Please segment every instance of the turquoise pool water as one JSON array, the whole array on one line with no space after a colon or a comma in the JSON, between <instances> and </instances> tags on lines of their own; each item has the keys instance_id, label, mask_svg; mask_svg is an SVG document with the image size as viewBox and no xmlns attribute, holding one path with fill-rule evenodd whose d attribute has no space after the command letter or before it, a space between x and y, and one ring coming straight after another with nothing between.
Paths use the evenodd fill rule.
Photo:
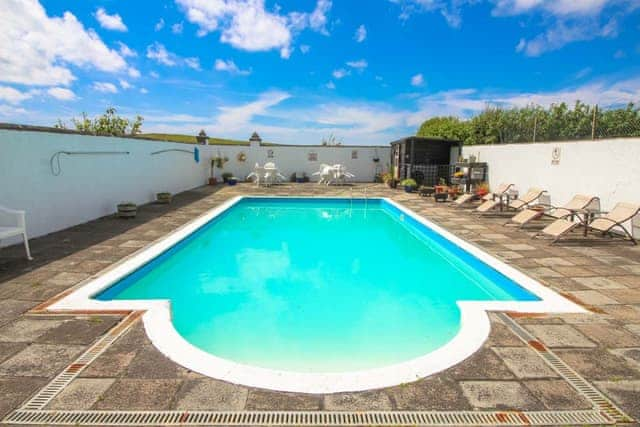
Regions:
<instances>
[{"instance_id":1,"label":"turquoise pool water","mask_svg":"<svg viewBox=\"0 0 640 427\"><path fill-rule=\"evenodd\" d=\"M245 198L171 249L95 297L101 300L170 299L174 326L189 343L216 356L244 364L287 371L306 372L341 372L380 367L413 359L437 349L453 338L459 329L460 313L456 303L460 300L507 300L532 301L538 298L444 238L383 200Z\"/></svg>"}]
</instances>

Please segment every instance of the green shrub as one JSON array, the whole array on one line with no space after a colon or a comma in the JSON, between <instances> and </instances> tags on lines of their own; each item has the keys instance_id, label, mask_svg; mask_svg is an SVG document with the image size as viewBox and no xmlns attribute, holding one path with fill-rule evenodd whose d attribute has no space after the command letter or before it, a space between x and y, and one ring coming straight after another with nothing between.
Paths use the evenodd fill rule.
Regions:
<instances>
[{"instance_id":1,"label":"green shrub","mask_svg":"<svg viewBox=\"0 0 640 427\"><path fill-rule=\"evenodd\" d=\"M417 185L416 181L414 179L408 178L403 180L402 180L400 184L401 186L410 187L416 187Z\"/></svg>"}]
</instances>

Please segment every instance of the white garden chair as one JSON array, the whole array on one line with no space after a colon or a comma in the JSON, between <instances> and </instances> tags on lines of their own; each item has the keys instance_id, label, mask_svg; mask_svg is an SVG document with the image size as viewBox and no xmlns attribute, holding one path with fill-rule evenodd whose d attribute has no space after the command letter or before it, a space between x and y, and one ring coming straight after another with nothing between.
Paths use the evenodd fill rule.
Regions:
<instances>
[{"instance_id":1,"label":"white garden chair","mask_svg":"<svg viewBox=\"0 0 640 427\"><path fill-rule=\"evenodd\" d=\"M34 259L31 257L26 230L25 212L11 209L0 206L0 240L16 236L22 236L24 243L27 257L30 260Z\"/></svg>"}]
</instances>

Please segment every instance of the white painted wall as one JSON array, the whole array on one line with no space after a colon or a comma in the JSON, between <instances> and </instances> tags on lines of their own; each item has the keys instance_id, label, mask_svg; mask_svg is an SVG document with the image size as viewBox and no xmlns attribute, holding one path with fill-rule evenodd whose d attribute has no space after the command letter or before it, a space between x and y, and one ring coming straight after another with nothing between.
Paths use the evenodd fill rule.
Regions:
<instances>
[{"instance_id":1,"label":"white painted wall","mask_svg":"<svg viewBox=\"0 0 640 427\"><path fill-rule=\"evenodd\" d=\"M389 163L389 147L319 147L287 146L265 147L257 146L197 146L200 151L200 164L194 161L193 155L181 152L171 152L151 156L151 152L169 149L193 150L193 145L109 137L100 137L48 132L0 129L0 205L27 211L27 230L32 238L114 213L118 202L131 201L140 204L154 200L156 192L167 191L176 193L204 185L210 175L210 158L219 153L230 158L223 171L217 170L216 176L227 171L242 179L253 170L255 162L273 161L288 178L292 172L306 172L309 176L319 169L320 163L341 163L361 181L373 181L377 165L371 160L376 156L380 157L379 168ZM56 151L129 151L129 155L60 156L62 173L54 177L50 168L50 158ZM307 161L309 152L318 152L318 162ZM248 156L246 162L239 162L236 157L242 151ZM14 243L18 240L3 240L0 247ZM267 159L267 150L273 150L274 159ZM358 158L351 160L352 150L358 150Z\"/></svg>"},{"instance_id":2,"label":"white painted wall","mask_svg":"<svg viewBox=\"0 0 640 427\"><path fill-rule=\"evenodd\" d=\"M494 188L501 182L515 183L521 194L531 187L545 188L550 194L552 204L559 205L568 202L576 193L600 196L602 209L609 210L618 202L627 202L640 204L640 138L550 143L487 145L465 146L463 150L464 158L475 154L480 162L488 162L490 187ZM560 148L560 158L558 164L552 164L552 152L555 147ZM639 234L636 226L635 235Z\"/></svg>"}]
</instances>

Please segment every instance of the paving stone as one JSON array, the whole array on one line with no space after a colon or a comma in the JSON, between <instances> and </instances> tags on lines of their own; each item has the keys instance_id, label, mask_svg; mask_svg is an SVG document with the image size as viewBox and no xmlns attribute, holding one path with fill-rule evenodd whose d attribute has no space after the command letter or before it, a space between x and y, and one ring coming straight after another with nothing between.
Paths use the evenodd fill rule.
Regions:
<instances>
[{"instance_id":1,"label":"paving stone","mask_svg":"<svg viewBox=\"0 0 640 427\"><path fill-rule=\"evenodd\" d=\"M17 407L48 382L47 378L39 378L35 377L27 378L0 378L0 420L11 411Z\"/></svg>"},{"instance_id":2,"label":"paving stone","mask_svg":"<svg viewBox=\"0 0 640 427\"><path fill-rule=\"evenodd\" d=\"M639 336L640 336L640 323L636 324L626 324L625 327L627 329L633 333Z\"/></svg>"},{"instance_id":3,"label":"paving stone","mask_svg":"<svg viewBox=\"0 0 640 427\"><path fill-rule=\"evenodd\" d=\"M167 358L158 350L152 346L145 345L137 353L135 357L131 362L127 370L127 377L132 378L184 378L190 371Z\"/></svg>"},{"instance_id":4,"label":"paving stone","mask_svg":"<svg viewBox=\"0 0 640 427\"><path fill-rule=\"evenodd\" d=\"M558 376L542 359L536 352L528 347L499 347L492 349L503 361L512 372L519 378L552 378Z\"/></svg>"},{"instance_id":5,"label":"paving stone","mask_svg":"<svg viewBox=\"0 0 640 427\"><path fill-rule=\"evenodd\" d=\"M209 378L186 380L182 386L176 397L175 409L196 410L218 410L223 411L238 410L242 410L245 406L247 400L248 388L224 382Z\"/></svg>"},{"instance_id":6,"label":"paving stone","mask_svg":"<svg viewBox=\"0 0 640 427\"><path fill-rule=\"evenodd\" d=\"M125 351L113 350L113 347L110 347L85 369L80 374L80 376L87 377L118 377L125 373L129 365L136 355L136 351L125 352Z\"/></svg>"},{"instance_id":7,"label":"paving stone","mask_svg":"<svg viewBox=\"0 0 640 427\"><path fill-rule=\"evenodd\" d=\"M45 285L41 282L28 283L16 282L11 281L0 285L0 299L9 298L28 301L41 302L45 301L51 298L67 289L67 286L61 286Z\"/></svg>"},{"instance_id":8,"label":"paving stone","mask_svg":"<svg viewBox=\"0 0 640 427\"><path fill-rule=\"evenodd\" d=\"M621 265L621 269L622 268L636 275L640 275L640 264L635 264L633 265Z\"/></svg>"},{"instance_id":9,"label":"paving stone","mask_svg":"<svg viewBox=\"0 0 640 427\"><path fill-rule=\"evenodd\" d=\"M567 292L576 298L583 303L587 305L598 306L603 305L618 304L618 301L611 298L600 292L593 290L586 291L581 291Z\"/></svg>"},{"instance_id":10,"label":"paving stone","mask_svg":"<svg viewBox=\"0 0 640 427\"><path fill-rule=\"evenodd\" d=\"M182 380L166 379L118 379L106 390L93 406L93 409L117 410L166 410L170 409L173 399L181 385Z\"/></svg>"},{"instance_id":11,"label":"paving stone","mask_svg":"<svg viewBox=\"0 0 640 427\"><path fill-rule=\"evenodd\" d=\"M103 393L114 383L115 379L77 378L68 385L47 405L46 409L71 410L88 410L95 404Z\"/></svg>"},{"instance_id":12,"label":"paving stone","mask_svg":"<svg viewBox=\"0 0 640 427\"><path fill-rule=\"evenodd\" d=\"M37 341L44 343L84 344L89 344L95 341L99 337L103 335L114 326L121 319L114 316L95 316L87 318L80 318L67 321L54 328L50 329L47 333L41 336Z\"/></svg>"},{"instance_id":13,"label":"paving stone","mask_svg":"<svg viewBox=\"0 0 640 427\"><path fill-rule=\"evenodd\" d=\"M63 320L44 319L32 318L21 318L0 328L0 341L11 342L32 342L52 328L56 327L63 323Z\"/></svg>"},{"instance_id":14,"label":"paving stone","mask_svg":"<svg viewBox=\"0 0 640 427\"><path fill-rule=\"evenodd\" d=\"M404 384L386 389L386 391L395 403L398 410L459 410L472 409L472 406L468 403L463 394L460 386L457 382L450 378L442 375L436 375L412 383Z\"/></svg>"},{"instance_id":15,"label":"paving stone","mask_svg":"<svg viewBox=\"0 0 640 427\"><path fill-rule=\"evenodd\" d=\"M636 321L640 322L640 308L635 306L629 305L612 305L604 307L604 311L615 319L627 321Z\"/></svg>"},{"instance_id":16,"label":"paving stone","mask_svg":"<svg viewBox=\"0 0 640 427\"><path fill-rule=\"evenodd\" d=\"M86 273L62 272L43 282L48 285L61 286L72 286L90 277L90 275Z\"/></svg>"},{"instance_id":17,"label":"paving stone","mask_svg":"<svg viewBox=\"0 0 640 427\"><path fill-rule=\"evenodd\" d=\"M628 287L636 289L640 288L640 275L622 275L620 276L611 276L610 278L620 283L624 284Z\"/></svg>"},{"instance_id":18,"label":"paving stone","mask_svg":"<svg viewBox=\"0 0 640 427\"><path fill-rule=\"evenodd\" d=\"M621 348L609 349L609 352L617 356L624 358L630 365L636 367L634 368L640 369L640 346L635 348Z\"/></svg>"},{"instance_id":19,"label":"paving stone","mask_svg":"<svg viewBox=\"0 0 640 427\"><path fill-rule=\"evenodd\" d=\"M605 277L577 277L572 279L589 288L599 290L603 289L607 290L612 289L623 289L627 288L624 285Z\"/></svg>"},{"instance_id":20,"label":"paving stone","mask_svg":"<svg viewBox=\"0 0 640 427\"><path fill-rule=\"evenodd\" d=\"M518 252L512 251L496 251L495 254L496 255L501 258L507 260L512 260L517 259L525 257L524 256Z\"/></svg>"},{"instance_id":21,"label":"paving stone","mask_svg":"<svg viewBox=\"0 0 640 427\"><path fill-rule=\"evenodd\" d=\"M540 410L544 409L543 404L535 398L531 392L521 384L515 381L464 381L460 383L464 394L472 406L477 409L517 410Z\"/></svg>"},{"instance_id":22,"label":"paving stone","mask_svg":"<svg viewBox=\"0 0 640 427\"><path fill-rule=\"evenodd\" d=\"M1 326L15 319L35 305L33 302L27 301L22 301L11 299L0 299L0 326Z\"/></svg>"},{"instance_id":23,"label":"paving stone","mask_svg":"<svg viewBox=\"0 0 640 427\"><path fill-rule=\"evenodd\" d=\"M457 380L466 379L470 380L477 379L510 379L515 378L513 374L496 354L489 347L484 347L465 360L445 371L446 374Z\"/></svg>"},{"instance_id":24,"label":"paving stone","mask_svg":"<svg viewBox=\"0 0 640 427\"><path fill-rule=\"evenodd\" d=\"M324 409L331 411L363 411L386 410L392 410L392 403L388 396L385 392L378 390L370 391L352 393L339 393L326 395L324 398Z\"/></svg>"},{"instance_id":25,"label":"paving stone","mask_svg":"<svg viewBox=\"0 0 640 427\"><path fill-rule=\"evenodd\" d=\"M21 351L29 345L27 343L5 342L0 342L0 363Z\"/></svg>"},{"instance_id":26,"label":"paving stone","mask_svg":"<svg viewBox=\"0 0 640 427\"><path fill-rule=\"evenodd\" d=\"M640 396L640 381L634 380L620 380L618 381L601 381L595 382L595 385L617 404L629 415L637 420L640 420L640 399L637 397Z\"/></svg>"},{"instance_id":27,"label":"paving stone","mask_svg":"<svg viewBox=\"0 0 640 427\"><path fill-rule=\"evenodd\" d=\"M617 326L599 323L576 325L575 327L585 335L591 339L603 345L611 348L616 347L633 347L640 346L640 338L629 332Z\"/></svg>"},{"instance_id":28,"label":"paving stone","mask_svg":"<svg viewBox=\"0 0 640 427\"><path fill-rule=\"evenodd\" d=\"M491 323L491 329L489 337L486 343L486 346L523 346L526 344L521 340L506 326L504 324L493 321Z\"/></svg>"},{"instance_id":29,"label":"paving stone","mask_svg":"<svg viewBox=\"0 0 640 427\"><path fill-rule=\"evenodd\" d=\"M628 304L640 304L640 289L611 289L607 291L607 295L621 303Z\"/></svg>"},{"instance_id":30,"label":"paving stone","mask_svg":"<svg viewBox=\"0 0 640 427\"><path fill-rule=\"evenodd\" d=\"M50 377L56 375L84 350L84 346L57 345L41 344L32 344L26 348L0 364L0 375L9 376L30 376L35 377L42 376L46 376Z\"/></svg>"},{"instance_id":31,"label":"paving stone","mask_svg":"<svg viewBox=\"0 0 640 427\"><path fill-rule=\"evenodd\" d=\"M591 403L580 395L564 380L529 380L523 381L523 385L540 401L544 404L547 409L552 410L565 410L588 409L592 407Z\"/></svg>"},{"instance_id":32,"label":"paving stone","mask_svg":"<svg viewBox=\"0 0 640 427\"><path fill-rule=\"evenodd\" d=\"M550 268L546 267L540 267L536 268L532 268L527 270L527 272L531 275L535 277L539 277L543 278L548 277L563 277L563 274L560 273Z\"/></svg>"},{"instance_id":33,"label":"paving stone","mask_svg":"<svg viewBox=\"0 0 640 427\"><path fill-rule=\"evenodd\" d=\"M257 389L250 389L247 397L246 410L318 410L321 408L322 396L320 395L301 394L280 392Z\"/></svg>"},{"instance_id":34,"label":"paving stone","mask_svg":"<svg viewBox=\"0 0 640 427\"><path fill-rule=\"evenodd\" d=\"M592 271L585 267L581 266L554 266L552 269L567 277L573 277L571 278L580 277L585 277L597 275Z\"/></svg>"},{"instance_id":35,"label":"paving stone","mask_svg":"<svg viewBox=\"0 0 640 427\"><path fill-rule=\"evenodd\" d=\"M596 345L586 337L576 330L573 326L567 325L524 325L528 330L548 347L595 347Z\"/></svg>"},{"instance_id":36,"label":"paving stone","mask_svg":"<svg viewBox=\"0 0 640 427\"><path fill-rule=\"evenodd\" d=\"M516 251L531 251L536 249L535 247L527 244L516 243L518 244L503 244L503 246L509 250Z\"/></svg>"},{"instance_id":37,"label":"paving stone","mask_svg":"<svg viewBox=\"0 0 640 427\"><path fill-rule=\"evenodd\" d=\"M548 258L539 258L535 260L536 262L542 266L550 267L553 266L571 266L575 265L571 262L562 258L555 257L552 257Z\"/></svg>"},{"instance_id":38,"label":"paving stone","mask_svg":"<svg viewBox=\"0 0 640 427\"><path fill-rule=\"evenodd\" d=\"M640 379L640 371L628 363L624 358L615 355L601 348L595 349L572 349L554 350L559 357L580 374L588 379L599 380Z\"/></svg>"}]
</instances>

